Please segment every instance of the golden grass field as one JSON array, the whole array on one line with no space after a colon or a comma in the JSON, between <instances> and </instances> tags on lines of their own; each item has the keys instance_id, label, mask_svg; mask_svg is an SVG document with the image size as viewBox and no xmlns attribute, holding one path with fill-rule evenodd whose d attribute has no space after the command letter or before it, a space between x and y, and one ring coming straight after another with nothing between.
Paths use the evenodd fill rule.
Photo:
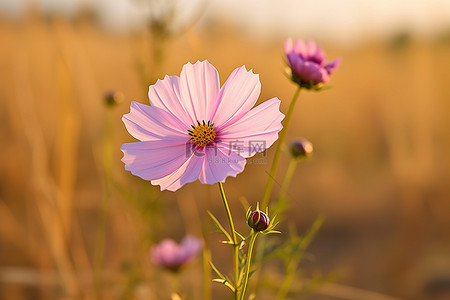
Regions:
<instances>
[{"instance_id":1,"label":"golden grass field","mask_svg":"<svg viewBox=\"0 0 450 300\"><path fill-rule=\"evenodd\" d=\"M0 299L168 299L171 276L156 270L147 259L150 245L166 237L178 239L187 233L205 237L216 263L226 270L229 251L220 241L205 210L211 210L220 220L225 219L217 187L191 183L176 192L163 192L125 171L121 160L120 144L132 141L120 118L128 112L131 99L147 104L147 86L166 74L178 75L186 62L208 59L220 72L222 84L233 69L244 64L259 74L262 85L261 101L274 97L282 99L281 110L285 113L296 87L284 77L283 38L271 42L253 39L223 25L212 26L206 30L191 29L169 39L157 40L148 33L117 35L102 31L86 18L70 22L56 17L45 19L31 16L20 22L0 20L0 276ZM326 215L326 222L310 247L311 258L305 262L303 276L308 279L318 272L334 278L333 282L320 287L311 294L297 296L291 299L395 299L445 299L450 295L450 93L449 85L450 45L449 39L413 38L402 41L376 40L348 48L322 43L330 59L343 56L343 62L331 79L332 88L319 93L302 92L287 139L303 136L313 142L315 151L312 159L299 165L289 192L291 207L280 229L286 231L290 223L304 233L319 215ZM241 204L243 198L254 206L262 197L273 150L257 163L249 163L244 172L225 184L238 227L245 229L245 210ZM196 299L201 299L201 257L185 270L181 285ZM105 105L103 97L109 91L121 91L124 101L112 108ZM267 281L279 280L278 264L267 265ZM228 292L221 286L212 284L213 299L224 299ZM284 154L277 178L281 182L289 157ZM155 48L164 54L154 61ZM271 299L269 290L260 297Z\"/></svg>"}]
</instances>

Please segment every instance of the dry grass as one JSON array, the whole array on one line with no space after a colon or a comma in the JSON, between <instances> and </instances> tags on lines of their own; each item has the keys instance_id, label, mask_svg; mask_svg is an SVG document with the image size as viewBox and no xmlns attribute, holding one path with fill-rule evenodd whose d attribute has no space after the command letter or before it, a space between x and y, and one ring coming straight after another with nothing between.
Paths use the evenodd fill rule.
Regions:
<instances>
[{"instance_id":1,"label":"dry grass","mask_svg":"<svg viewBox=\"0 0 450 300\"><path fill-rule=\"evenodd\" d=\"M128 112L131 99L146 103L147 85L166 74L178 74L185 62L207 59L220 71L222 82L233 69L243 64L260 74L263 100L276 96L283 100L282 110L286 111L294 86L284 78L281 40L269 43L247 39L225 28L213 27L206 32L191 31L166 42L165 59L158 65L151 60L152 41L146 33L124 36L108 35L83 18L73 23L58 19L44 20L31 17L20 23L0 22L0 115L2 122L0 129L0 299L78 299L132 297L154 299L164 291L171 278L158 272L147 262L146 252L151 243L167 236L178 238L187 232L198 235L213 230L205 212L206 208L221 216L221 209L216 188L193 183L176 193L160 191L123 170L119 148L122 143L132 141L121 122L121 115ZM450 291L450 132L448 74L450 67L449 44L414 40L396 49L379 41L352 49L340 49L325 45L330 57L344 56L343 64L332 78L333 89L320 93L303 93L288 137L305 136L315 144L314 159L299 166L289 193L292 206L288 218L295 221L299 231L304 231L321 212L327 215L327 223L311 247L315 261L305 266L305 271L319 267L323 272L338 271L340 283L409 299L437 299ZM244 215L238 200L242 194L252 204L261 199L269 165L249 164L245 172L225 185L241 229ZM201 297L198 268L190 268L182 284L192 290L196 300ZM103 95L110 90L121 91L127 100L110 110L103 103ZM226 267L227 253L216 242L218 236L206 233L216 260ZM104 254L97 256L101 224L102 210L106 216ZM137 66L145 69L149 77L143 80ZM157 280L160 290L153 290L148 283ZM224 290L213 285L216 296ZM97 263L101 272L92 272ZM111 169L111 177L103 172Z\"/></svg>"}]
</instances>

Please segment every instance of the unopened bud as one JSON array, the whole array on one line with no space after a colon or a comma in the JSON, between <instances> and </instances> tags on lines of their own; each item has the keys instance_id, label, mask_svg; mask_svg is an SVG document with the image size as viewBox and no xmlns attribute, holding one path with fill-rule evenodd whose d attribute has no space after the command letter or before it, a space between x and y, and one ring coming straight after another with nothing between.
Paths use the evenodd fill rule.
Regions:
<instances>
[{"instance_id":1,"label":"unopened bud","mask_svg":"<svg viewBox=\"0 0 450 300\"><path fill-rule=\"evenodd\" d=\"M124 98L123 94L120 92L115 92L111 91L104 94L104 103L109 107L113 107L122 102Z\"/></svg>"},{"instance_id":2,"label":"unopened bud","mask_svg":"<svg viewBox=\"0 0 450 300\"><path fill-rule=\"evenodd\" d=\"M256 231L263 231L268 228L269 224L270 224L270 220L267 214L257 209L249 214L247 220L248 225Z\"/></svg>"},{"instance_id":3,"label":"unopened bud","mask_svg":"<svg viewBox=\"0 0 450 300\"><path fill-rule=\"evenodd\" d=\"M295 158L296 158L300 159L309 157L312 154L313 150L313 146L311 142L304 138L300 138L292 142L290 148L291 155Z\"/></svg>"}]
</instances>

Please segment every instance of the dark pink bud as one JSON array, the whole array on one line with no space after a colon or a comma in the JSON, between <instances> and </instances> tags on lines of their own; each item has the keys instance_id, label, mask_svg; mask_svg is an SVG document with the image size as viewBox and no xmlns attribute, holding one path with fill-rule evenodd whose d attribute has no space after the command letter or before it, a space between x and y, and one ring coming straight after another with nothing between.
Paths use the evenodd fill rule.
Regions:
<instances>
[{"instance_id":1,"label":"dark pink bud","mask_svg":"<svg viewBox=\"0 0 450 300\"><path fill-rule=\"evenodd\" d=\"M113 107L121 103L124 99L124 97L122 93L120 92L109 91L104 94L104 103L109 107Z\"/></svg>"},{"instance_id":2,"label":"dark pink bud","mask_svg":"<svg viewBox=\"0 0 450 300\"><path fill-rule=\"evenodd\" d=\"M290 150L292 157L300 159L305 158L311 155L313 151L313 147L312 143L308 140L304 138L299 138L291 143Z\"/></svg>"},{"instance_id":3,"label":"dark pink bud","mask_svg":"<svg viewBox=\"0 0 450 300\"><path fill-rule=\"evenodd\" d=\"M270 220L266 213L263 212L258 209L257 210L250 213L247 220L248 225L256 231L263 231L268 228L269 224L270 224Z\"/></svg>"}]
</instances>

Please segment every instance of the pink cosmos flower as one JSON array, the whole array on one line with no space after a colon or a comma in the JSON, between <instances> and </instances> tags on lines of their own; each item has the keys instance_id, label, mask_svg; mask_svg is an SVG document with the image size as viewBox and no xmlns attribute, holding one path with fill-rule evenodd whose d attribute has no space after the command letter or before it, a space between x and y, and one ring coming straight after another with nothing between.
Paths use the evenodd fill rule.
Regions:
<instances>
[{"instance_id":1,"label":"pink cosmos flower","mask_svg":"<svg viewBox=\"0 0 450 300\"><path fill-rule=\"evenodd\" d=\"M313 41L309 41L305 42L301 39L297 40L294 44L291 38L286 40L284 46L284 50L290 67L292 71L292 80L301 86L306 88L310 88L315 85L329 82L329 75L334 72L341 62L341 58L337 58L331 62L326 63L326 56L323 50Z\"/></svg>"},{"instance_id":2,"label":"pink cosmos flower","mask_svg":"<svg viewBox=\"0 0 450 300\"><path fill-rule=\"evenodd\" d=\"M185 236L179 245L174 240L170 239L164 239L158 244L152 247L150 254L151 262L158 266L166 268L170 270L176 271L194 257L198 254L202 247L202 241L192 236Z\"/></svg>"},{"instance_id":3,"label":"pink cosmos flower","mask_svg":"<svg viewBox=\"0 0 450 300\"><path fill-rule=\"evenodd\" d=\"M155 185L160 185L161 190L175 191L185 184L197 180L204 184L212 184L225 181L228 176L234 176L243 171L247 158L265 150L275 142L282 127L281 122L285 116L279 111L280 99L273 98L253 108L259 96L261 87L258 75L246 70L244 66L234 70L221 88L218 72L208 61L188 63L184 65L180 76L167 76L149 88L150 106L132 101L130 113L123 116L123 121L129 133L141 142L124 143L121 148L124 154L125 169Z\"/></svg>"}]
</instances>

